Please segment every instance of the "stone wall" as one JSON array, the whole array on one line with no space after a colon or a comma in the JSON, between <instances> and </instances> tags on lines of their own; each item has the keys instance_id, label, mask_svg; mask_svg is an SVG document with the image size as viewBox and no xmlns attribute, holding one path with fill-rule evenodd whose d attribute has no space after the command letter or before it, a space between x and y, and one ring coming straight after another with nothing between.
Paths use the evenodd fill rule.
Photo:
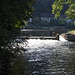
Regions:
<instances>
[{"instance_id":1,"label":"stone wall","mask_svg":"<svg viewBox=\"0 0 75 75\"><path fill-rule=\"evenodd\" d=\"M65 33L60 35L65 39L69 41L75 41L75 35L74 35L70 33Z\"/></svg>"}]
</instances>

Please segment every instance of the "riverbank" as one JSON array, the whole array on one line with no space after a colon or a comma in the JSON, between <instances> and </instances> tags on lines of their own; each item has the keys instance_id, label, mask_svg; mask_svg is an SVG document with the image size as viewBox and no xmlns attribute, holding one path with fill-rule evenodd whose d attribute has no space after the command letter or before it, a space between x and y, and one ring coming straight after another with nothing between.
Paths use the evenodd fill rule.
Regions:
<instances>
[{"instance_id":1,"label":"riverbank","mask_svg":"<svg viewBox=\"0 0 75 75\"><path fill-rule=\"evenodd\" d=\"M71 32L61 34L61 36L65 39L69 41L74 41L75 43L75 31L69 31Z\"/></svg>"}]
</instances>

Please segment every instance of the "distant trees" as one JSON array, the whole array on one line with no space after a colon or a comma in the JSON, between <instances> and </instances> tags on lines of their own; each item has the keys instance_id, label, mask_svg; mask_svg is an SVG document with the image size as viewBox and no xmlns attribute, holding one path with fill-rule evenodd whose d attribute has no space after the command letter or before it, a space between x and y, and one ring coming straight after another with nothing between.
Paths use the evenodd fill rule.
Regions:
<instances>
[{"instance_id":1,"label":"distant trees","mask_svg":"<svg viewBox=\"0 0 75 75\"><path fill-rule=\"evenodd\" d=\"M36 0L35 5L34 6L35 10L33 15L36 16L40 16L40 14L47 13L51 14L52 12L52 7L51 6L55 0Z\"/></svg>"},{"instance_id":2,"label":"distant trees","mask_svg":"<svg viewBox=\"0 0 75 75\"><path fill-rule=\"evenodd\" d=\"M61 13L61 9L62 10L64 5L67 5L69 7L65 12L65 13L67 17L68 18L74 20L75 20L75 0L55 0L54 4L52 6L53 10L52 11L53 15L54 13L56 18L59 17L60 17ZM65 7L64 6L64 8L65 8Z\"/></svg>"},{"instance_id":3,"label":"distant trees","mask_svg":"<svg viewBox=\"0 0 75 75\"><path fill-rule=\"evenodd\" d=\"M53 26L58 27L64 27L65 26L66 28L67 24L64 19L60 17L57 21L57 19L51 19L49 25L55 27Z\"/></svg>"},{"instance_id":4,"label":"distant trees","mask_svg":"<svg viewBox=\"0 0 75 75\"><path fill-rule=\"evenodd\" d=\"M38 26L39 25L41 21L39 17L35 17L34 19L33 17L32 23L33 25Z\"/></svg>"},{"instance_id":5,"label":"distant trees","mask_svg":"<svg viewBox=\"0 0 75 75\"><path fill-rule=\"evenodd\" d=\"M39 17L34 17L31 23L30 23L32 26L31 28L34 28L34 27L54 27L55 26L55 27L62 27L65 26L66 27L67 25L70 25L71 23L69 24L66 23L66 20L64 18L62 18L61 17L59 19L51 18L50 21L46 19L45 20L43 20L40 18ZM29 28L30 28L30 27Z\"/></svg>"},{"instance_id":6,"label":"distant trees","mask_svg":"<svg viewBox=\"0 0 75 75\"><path fill-rule=\"evenodd\" d=\"M52 4L53 4L55 0L36 0L35 5L34 6L35 10L33 15L36 16L41 16L39 15L45 13L52 14ZM68 5L64 4L63 6L63 10L62 10L61 14L64 15L64 13L66 10L67 8L68 10ZM59 0L57 0L57 1L58 1ZM65 0L65 1L66 1L67 0Z\"/></svg>"}]
</instances>

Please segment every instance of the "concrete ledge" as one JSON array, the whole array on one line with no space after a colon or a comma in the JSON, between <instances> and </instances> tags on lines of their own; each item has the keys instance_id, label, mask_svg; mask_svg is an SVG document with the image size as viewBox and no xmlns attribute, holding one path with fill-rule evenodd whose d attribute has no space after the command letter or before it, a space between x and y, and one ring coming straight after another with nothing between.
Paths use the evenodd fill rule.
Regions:
<instances>
[{"instance_id":1,"label":"concrete ledge","mask_svg":"<svg viewBox=\"0 0 75 75\"><path fill-rule=\"evenodd\" d=\"M50 39L55 40L59 40L58 37L54 36L56 37L52 36L22 36L18 37L13 37L16 39Z\"/></svg>"}]
</instances>

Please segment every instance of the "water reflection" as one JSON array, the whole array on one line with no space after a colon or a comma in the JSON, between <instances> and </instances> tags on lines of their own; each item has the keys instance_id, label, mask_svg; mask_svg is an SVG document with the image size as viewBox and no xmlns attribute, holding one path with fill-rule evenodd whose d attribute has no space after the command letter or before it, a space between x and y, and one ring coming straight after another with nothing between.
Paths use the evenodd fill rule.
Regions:
<instances>
[{"instance_id":1,"label":"water reflection","mask_svg":"<svg viewBox=\"0 0 75 75\"><path fill-rule=\"evenodd\" d=\"M75 75L75 43L66 41L62 42L64 41L50 40L39 40L41 39L35 40L36 39L32 40L31 39L27 41L30 43L28 44L27 49L28 50L24 55L27 60L26 63L27 61L28 65L25 65L26 69L28 69L24 72L25 74L26 75Z\"/></svg>"}]
</instances>

